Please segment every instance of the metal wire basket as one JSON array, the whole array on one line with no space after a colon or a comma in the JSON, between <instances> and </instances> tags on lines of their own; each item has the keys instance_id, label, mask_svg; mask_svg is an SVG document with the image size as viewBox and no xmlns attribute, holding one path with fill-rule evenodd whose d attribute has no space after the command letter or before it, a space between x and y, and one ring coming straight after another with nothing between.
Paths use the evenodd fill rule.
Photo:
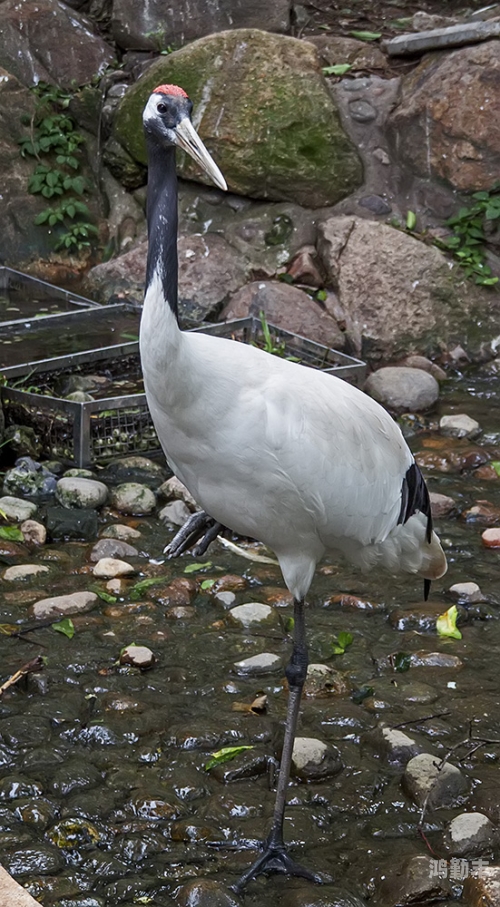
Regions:
<instances>
[{"instance_id":1,"label":"metal wire basket","mask_svg":"<svg viewBox=\"0 0 500 907\"><path fill-rule=\"evenodd\" d=\"M148 409L145 394L139 393L111 397L80 403L23 389L17 385L27 378L32 383L55 384L65 374L90 374L103 371L112 379L118 379L129 372L140 372L139 343L131 342L40 361L21 364L4 370L5 385L0 389L0 395L7 423L27 426L33 429L44 455L82 467L104 462L114 457L135 454L150 454L161 449ZM317 368L356 384L364 380L365 364L359 360L269 324L271 340L284 357L292 357L307 366ZM262 325L257 318L250 317L225 323L205 325L196 329L206 333L260 346L266 345Z\"/></svg>"}]
</instances>

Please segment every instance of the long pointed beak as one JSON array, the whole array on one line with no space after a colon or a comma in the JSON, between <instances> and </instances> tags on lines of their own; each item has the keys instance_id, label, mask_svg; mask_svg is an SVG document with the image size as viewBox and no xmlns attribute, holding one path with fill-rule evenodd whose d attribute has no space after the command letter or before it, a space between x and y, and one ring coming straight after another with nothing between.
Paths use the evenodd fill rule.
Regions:
<instances>
[{"instance_id":1,"label":"long pointed beak","mask_svg":"<svg viewBox=\"0 0 500 907\"><path fill-rule=\"evenodd\" d=\"M189 118L185 117L178 124L175 129L176 143L180 148L190 155L209 176L216 186L223 190L227 190L226 182L221 172L213 160L194 128Z\"/></svg>"}]
</instances>

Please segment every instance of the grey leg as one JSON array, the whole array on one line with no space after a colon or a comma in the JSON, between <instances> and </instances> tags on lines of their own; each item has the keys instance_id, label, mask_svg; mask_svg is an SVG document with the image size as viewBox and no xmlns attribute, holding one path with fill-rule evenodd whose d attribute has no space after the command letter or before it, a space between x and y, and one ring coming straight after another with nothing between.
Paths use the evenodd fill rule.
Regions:
<instances>
[{"instance_id":1,"label":"grey leg","mask_svg":"<svg viewBox=\"0 0 500 907\"><path fill-rule=\"evenodd\" d=\"M300 707L301 696L307 672L308 658L305 631L304 601L294 601L294 641L292 655L286 670L286 674L289 686L289 696L283 748L277 787L274 812L271 830L264 844L263 853L247 871L243 874L234 887L235 892L240 892L251 879L265 872L278 872L305 878L311 881L321 883L320 877L294 861L288 854L283 839L283 830L287 791L290 774L292 755Z\"/></svg>"},{"instance_id":2,"label":"grey leg","mask_svg":"<svg viewBox=\"0 0 500 907\"><path fill-rule=\"evenodd\" d=\"M191 548L198 542L195 548L193 548L193 555L198 556L204 554L209 545L224 528L221 524L216 521L203 511L199 511L191 515L164 550L168 557L173 558L178 557L183 553Z\"/></svg>"}]
</instances>

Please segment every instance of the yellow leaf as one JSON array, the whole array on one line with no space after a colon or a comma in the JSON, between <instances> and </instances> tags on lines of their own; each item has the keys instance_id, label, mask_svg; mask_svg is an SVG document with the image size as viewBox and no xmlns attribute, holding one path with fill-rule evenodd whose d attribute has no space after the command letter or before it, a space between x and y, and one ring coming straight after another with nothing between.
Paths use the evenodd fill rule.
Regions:
<instances>
[{"instance_id":1,"label":"yellow leaf","mask_svg":"<svg viewBox=\"0 0 500 907\"><path fill-rule=\"evenodd\" d=\"M437 631L440 636L449 637L457 639L462 639L462 634L456 625L456 623L458 612L456 605L453 605L445 612L438 617L436 623L436 627Z\"/></svg>"}]
</instances>

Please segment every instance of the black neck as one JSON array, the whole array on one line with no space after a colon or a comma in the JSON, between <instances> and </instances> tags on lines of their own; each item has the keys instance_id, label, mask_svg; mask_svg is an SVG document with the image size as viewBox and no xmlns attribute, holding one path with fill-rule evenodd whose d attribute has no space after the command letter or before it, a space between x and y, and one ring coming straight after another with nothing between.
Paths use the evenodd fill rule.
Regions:
<instances>
[{"instance_id":1,"label":"black neck","mask_svg":"<svg viewBox=\"0 0 500 907\"><path fill-rule=\"evenodd\" d=\"M150 141L148 149L148 178L147 201L148 245L146 280L146 293L156 272L159 272L165 300L178 320L178 273L177 240L178 215L177 198L177 180L174 147L161 148Z\"/></svg>"}]
</instances>

